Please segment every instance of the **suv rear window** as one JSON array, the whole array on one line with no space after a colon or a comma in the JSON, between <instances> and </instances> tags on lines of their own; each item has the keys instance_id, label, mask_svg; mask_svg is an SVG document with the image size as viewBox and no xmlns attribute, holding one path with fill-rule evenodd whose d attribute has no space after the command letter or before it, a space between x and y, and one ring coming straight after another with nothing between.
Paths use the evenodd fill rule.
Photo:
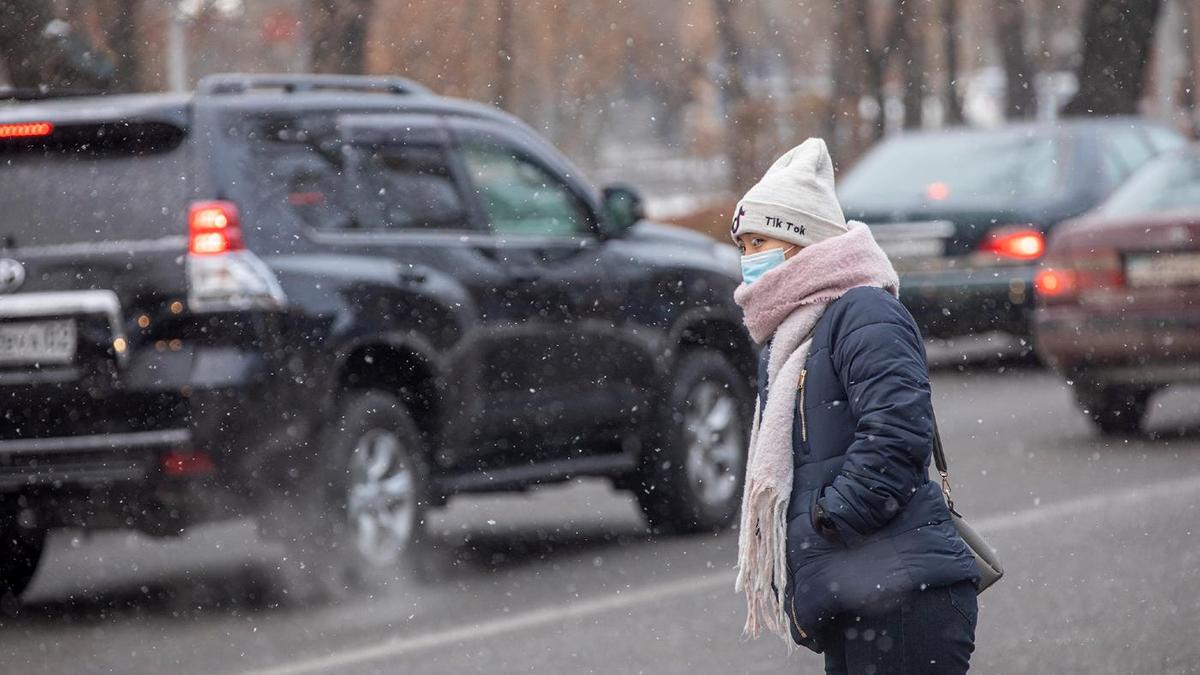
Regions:
<instances>
[{"instance_id":1,"label":"suv rear window","mask_svg":"<svg viewBox=\"0 0 1200 675\"><path fill-rule=\"evenodd\" d=\"M13 248L99 241L155 239L184 233L190 184L184 130L169 124L122 122L56 127L48 136L0 139L0 242Z\"/></svg>"}]
</instances>

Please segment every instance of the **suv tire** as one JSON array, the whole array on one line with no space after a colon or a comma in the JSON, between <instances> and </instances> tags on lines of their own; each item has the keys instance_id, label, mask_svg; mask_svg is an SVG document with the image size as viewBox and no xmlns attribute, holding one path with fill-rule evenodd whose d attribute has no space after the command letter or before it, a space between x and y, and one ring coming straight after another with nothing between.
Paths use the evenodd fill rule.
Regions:
<instances>
[{"instance_id":1,"label":"suv tire","mask_svg":"<svg viewBox=\"0 0 1200 675\"><path fill-rule=\"evenodd\" d=\"M1138 433L1148 409L1148 403L1153 392L1151 388L1098 384L1094 386L1076 385L1076 399L1095 426L1105 435L1126 435Z\"/></svg>"},{"instance_id":2,"label":"suv tire","mask_svg":"<svg viewBox=\"0 0 1200 675\"><path fill-rule=\"evenodd\" d=\"M15 513L0 514L0 604L7 610L16 605L34 577L43 553L46 535L45 529L25 528L19 524Z\"/></svg>"},{"instance_id":3,"label":"suv tire","mask_svg":"<svg viewBox=\"0 0 1200 675\"><path fill-rule=\"evenodd\" d=\"M293 511L291 519L281 513L280 522L292 521L294 525L283 529L287 558L284 571L284 587L294 602L326 601L341 598L356 590L374 590L402 584L417 571L416 557L423 538L425 510L428 504L428 464L423 438L403 403L391 394L374 391L353 394L346 400L337 419L320 436L322 444L312 470L301 480L295 495L283 503Z\"/></svg>"},{"instance_id":4,"label":"suv tire","mask_svg":"<svg viewBox=\"0 0 1200 675\"><path fill-rule=\"evenodd\" d=\"M643 455L634 489L640 506L653 531L663 533L684 533L717 530L730 525L738 512L742 496L748 437L753 405L749 384L720 352L694 348L683 353L673 376L668 400L659 415L659 426L648 449Z\"/></svg>"}]
</instances>

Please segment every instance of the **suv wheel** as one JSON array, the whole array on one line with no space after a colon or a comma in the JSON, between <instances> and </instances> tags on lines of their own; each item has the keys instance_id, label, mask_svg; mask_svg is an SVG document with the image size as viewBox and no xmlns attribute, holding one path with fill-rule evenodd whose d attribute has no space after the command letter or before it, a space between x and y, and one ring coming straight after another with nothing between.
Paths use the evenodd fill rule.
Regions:
<instances>
[{"instance_id":1,"label":"suv wheel","mask_svg":"<svg viewBox=\"0 0 1200 675\"><path fill-rule=\"evenodd\" d=\"M707 350L693 350L683 354L674 376L670 398L661 415L655 442L643 457L635 490L640 505L651 527L658 532L693 532L719 529L732 523L738 511L744 478L748 432L753 404L749 384L721 353Z\"/></svg>"},{"instance_id":2,"label":"suv wheel","mask_svg":"<svg viewBox=\"0 0 1200 675\"><path fill-rule=\"evenodd\" d=\"M20 598L34 577L44 549L46 533L43 529L27 528L20 525L15 513L0 514L0 603L6 611L14 609Z\"/></svg>"},{"instance_id":3,"label":"suv wheel","mask_svg":"<svg viewBox=\"0 0 1200 675\"><path fill-rule=\"evenodd\" d=\"M1148 402L1154 390L1148 388L1099 384L1095 386L1076 385L1076 395L1079 405L1102 433L1114 435L1138 433L1148 408Z\"/></svg>"},{"instance_id":4,"label":"suv wheel","mask_svg":"<svg viewBox=\"0 0 1200 675\"><path fill-rule=\"evenodd\" d=\"M353 396L345 403L338 420L321 435L323 446L316 465L288 505L299 515L289 533L285 529L285 543L289 548L284 580L288 590L297 600L326 600L341 597L351 590L381 588L403 582L415 570L414 557L421 539L427 496L428 473L423 439L404 405L395 397L378 391Z\"/></svg>"}]
</instances>

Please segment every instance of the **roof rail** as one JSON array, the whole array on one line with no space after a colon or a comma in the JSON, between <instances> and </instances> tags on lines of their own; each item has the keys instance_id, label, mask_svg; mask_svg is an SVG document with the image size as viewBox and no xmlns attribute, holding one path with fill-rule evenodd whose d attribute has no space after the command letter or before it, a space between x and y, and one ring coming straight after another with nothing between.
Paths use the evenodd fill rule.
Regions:
<instances>
[{"instance_id":1,"label":"roof rail","mask_svg":"<svg viewBox=\"0 0 1200 675\"><path fill-rule=\"evenodd\" d=\"M0 101L17 101L22 102L62 98L96 96L106 93L100 90L80 89L44 89L40 88L0 87Z\"/></svg>"},{"instance_id":2,"label":"roof rail","mask_svg":"<svg viewBox=\"0 0 1200 675\"><path fill-rule=\"evenodd\" d=\"M242 93L257 89L282 90L286 93L295 93L321 91L336 91L399 94L422 94L431 93L423 86L406 78L369 76L310 74L235 74L208 75L199 81L197 90L200 95L222 95Z\"/></svg>"}]
</instances>

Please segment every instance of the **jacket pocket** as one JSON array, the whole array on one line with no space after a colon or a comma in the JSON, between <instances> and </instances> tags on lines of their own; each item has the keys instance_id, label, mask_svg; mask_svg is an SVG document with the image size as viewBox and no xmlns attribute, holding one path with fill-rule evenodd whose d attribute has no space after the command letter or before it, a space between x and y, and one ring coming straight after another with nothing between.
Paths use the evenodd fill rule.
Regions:
<instances>
[{"instance_id":1,"label":"jacket pocket","mask_svg":"<svg viewBox=\"0 0 1200 675\"><path fill-rule=\"evenodd\" d=\"M788 617L791 638L796 644L821 654L824 650L823 636L826 632L829 621L818 614L805 613L807 609L797 602L798 596L793 581L790 576L784 599L785 610Z\"/></svg>"},{"instance_id":2,"label":"jacket pocket","mask_svg":"<svg viewBox=\"0 0 1200 675\"><path fill-rule=\"evenodd\" d=\"M843 457L854 440L855 419L850 412L848 403L840 398L819 403L818 390L813 387L813 381L811 376L806 383L804 420L806 437L805 446L805 461L818 461L831 460L835 457ZM797 428L796 441L800 440L801 435ZM823 479L827 482L832 480L832 476L827 476Z\"/></svg>"},{"instance_id":3,"label":"jacket pocket","mask_svg":"<svg viewBox=\"0 0 1200 675\"><path fill-rule=\"evenodd\" d=\"M796 613L795 602L795 593L792 593L790 597L786 599L787 601L787 608L792 622L792 626L799 639L797 642L809 639L809 634L801 625Z\"/></svg>"},{"instance_id":4,"label":"jacket pocket","mask_svg":"<svg viewBox=\"0 0 1200 675\"><path fill-rule=\"evenodd\" d=\"M815 491L807 491L800 496L805 508L788 521L786 546L789 571L794 573L822 556L840 548L839 544L834 543L817 533L812 523L812 510L819 492Z\"/></svg>"},{"instance_id":5,"label":"jacket pocket","mask_svg":"<svg viewBox=\"0 0 1200 675\"><path fill-rule=\"evenodd\" d=\"M967 582L961 582L945 587L944 591L948 597L948 601L954 612L964 620L973 632L978 619L978 607L977 594L973 583Z\"/></svg>"}]
</instances>

